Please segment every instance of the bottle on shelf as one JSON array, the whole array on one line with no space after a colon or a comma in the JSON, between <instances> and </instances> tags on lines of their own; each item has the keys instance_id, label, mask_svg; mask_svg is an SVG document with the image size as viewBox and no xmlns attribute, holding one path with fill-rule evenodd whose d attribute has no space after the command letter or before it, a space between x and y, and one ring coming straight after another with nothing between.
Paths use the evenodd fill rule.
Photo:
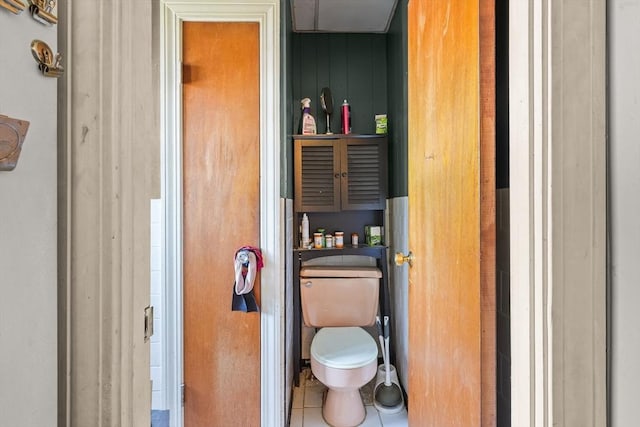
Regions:
<instances>
[{"instance_id":1,"label":"bottle on shelf","mask_svg":"<svg viewBox=\"0 0 640 427\"><path fill-rule=\"evenodd\" d=\"M309 222L308 217L306 213L304 213L302 219L302 228L301 232L302 236L302 245L303 249L308 247L310 243L309 226Z\"/></svg>"},{"instance_id":2,"label":"bottle on shelf","mask_svg":"<svg viewBox=\"0 0 640 427\"><path fill-rule=\"evenodd\" d=\"M301 100L302 111L301 122L301 135L314 135L317 133L316 124L314 117L310 114L311 104L311 98L305 98Z\"/></svg>"},{"instance_id":3,"label":"bottle on shelf","mask_svg":"<svg viewBox=\"0 0 640 427\"><path fill-rule=\"evenodd\" d=\"M347 100L345 99L342 105L341 110L341 116L342 134L350 134L352 125L351 120L351 108Z\"/></svg>"}]
</instances>

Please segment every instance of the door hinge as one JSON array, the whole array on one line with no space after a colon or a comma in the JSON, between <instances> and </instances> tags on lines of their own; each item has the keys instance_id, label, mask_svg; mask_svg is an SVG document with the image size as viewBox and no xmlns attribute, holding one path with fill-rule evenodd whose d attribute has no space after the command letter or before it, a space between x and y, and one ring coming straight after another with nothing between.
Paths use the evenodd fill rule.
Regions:
<instances>
[{"instance_id":1,"label":"door hinge","mask_svg":"<svg viewBox=\"0 0 640 427\"><path fill-rule=\"evenodd\" d=\"M185 385L183 382L180 386L181 403L184 408L185 400Z\"/></svg>"},{"instance_id":2,"label":"door hinge","mask_svg":"<svg viewBox=\"0 0 640 427\"><path fill-rule=\"evenodd\" d=\"M150 338L153 334L153 306L147 306L144 311L144 343L148 342Z\"/></svg>"},{"instance_id":3,"label":"door hinge","mask_svg":"<svg viewBox=\"0 0 640 427\"><path fill-rule=\"evenodd\" d=\"M192 82L192 78L191 67L189 64L182 63L181 66L181 80L182 84L188 84Z\"/></svg>"}]
</instances>

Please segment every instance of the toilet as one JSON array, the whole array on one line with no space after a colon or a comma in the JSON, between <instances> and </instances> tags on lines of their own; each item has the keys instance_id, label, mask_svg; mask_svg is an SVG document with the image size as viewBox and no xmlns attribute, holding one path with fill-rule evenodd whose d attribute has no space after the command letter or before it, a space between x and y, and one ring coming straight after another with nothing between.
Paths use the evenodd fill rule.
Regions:
<instances>
[{"instance_id":1,"label":"toilet","mask_svg":"<svg viewBox=\"0 0 640 427\"><path fill-rule=\"evenodd\" d=\"M300 298L303 317L305 325L320 328L312 340L310 351L311 368L315 377L326 386L328 390L322 409L323 417L328 424L335 427L353 427L363 422L366 416L366 411L360 395L359 389L373 379L377 371L378 349L375 339L361 327L374 325L378 309L381 272L377 267L327 266L302 267L300 274Z\"/></svg>"}]
</instances>

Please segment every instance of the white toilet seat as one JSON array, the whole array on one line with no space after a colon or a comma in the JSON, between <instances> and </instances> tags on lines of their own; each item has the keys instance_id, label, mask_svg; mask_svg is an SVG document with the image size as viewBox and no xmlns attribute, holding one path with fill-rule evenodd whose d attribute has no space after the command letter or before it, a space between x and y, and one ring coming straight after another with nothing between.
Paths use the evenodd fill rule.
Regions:
<instances>
[{"instance_id":1,"label":"white toilet seat","mask_svg":"<svg viewBox=\"0 0 640 427\"><path fill-rule=\"evenodd\" d=\"M355 369L363 367L377 360L378 354L378 348L376 342L366 331L359 327L324 327L318 331L312 341L310 351L313 358L320 363L327 367L337 369Z\"/></svg>"}]
</instances>

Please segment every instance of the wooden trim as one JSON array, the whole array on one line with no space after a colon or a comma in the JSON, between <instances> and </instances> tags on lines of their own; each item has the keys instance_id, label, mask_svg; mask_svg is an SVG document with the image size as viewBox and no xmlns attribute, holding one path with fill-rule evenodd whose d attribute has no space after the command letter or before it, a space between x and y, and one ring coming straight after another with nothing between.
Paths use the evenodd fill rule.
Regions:
<instances>
[{"instance_id":1,"label":"wooden trim","mask_svg":"<svg viewBox=\"0 0 640 427\"><path fill-rule=\"evenodd\" d=\"M480 159L480 241L481 333L481 425L485 427L495 426L497 421L496 392L496 217L495 142L496 99L495 78L496 73L495 58L495 0L480 0Z\"/></svg>"},{"instance_id":2,"label":"wooden trim","mask_svg":"<svg viewBox=\"0 0 640 427\"><path fill-rule=\"evenodd\" d=\"M68 61L63 82L65 96L61 97L62 157L64 166L60 202L64 207L60 221L60 277L64 279L61 289L68 313L63 353L68 362L60 373L61 380L66 382L66 395L62 395L60 425L105 426L141 426L150 424L149 345L144 343L144 309L149 304L150 262L149 239L149 199L157 197L158 125L155 119L158 103L151 48L153 44L152 5L148 2L106 2L100 7L81 0L69 0L61 11L60 32L65 34L63 50Z\"/></svg>"},{"instance_id":3,"label":"wooden trim","mask_svg":"<svg viewBox=\"0 0 640 427\"><path fill-rule=\"evenodd\" d=\"M509 6L510 144L510 221L512 408L512 425L525 427L559 425L599 426L606 424L606 274L606 171L606 90L605 81L606 1L600 0L584 3L527 0L523 2L511 2Z\"/></svg>"}]
</instances>

